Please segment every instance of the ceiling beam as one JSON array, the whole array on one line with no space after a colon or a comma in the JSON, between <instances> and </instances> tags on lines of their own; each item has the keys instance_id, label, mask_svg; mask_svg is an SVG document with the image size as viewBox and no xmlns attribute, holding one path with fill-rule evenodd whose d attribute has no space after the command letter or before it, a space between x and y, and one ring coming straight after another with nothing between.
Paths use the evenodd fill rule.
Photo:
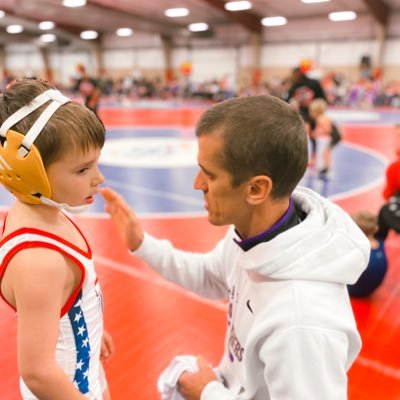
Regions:
<instances>
[{"instance_id":1,"label":"ceiling beam","mask_svg":"<svg viewBox=\"0 0 400 400\"><path fill-rule=\"evenodd\" d=\"M243 10L245 11L237 11L233 12L226 10L224 6L226 2L219 0L201 0L204 2L209 4L214 7L220 11L224 12L227 17L231 20L236 22L240 24L248 30L254 33L262 33L261 17L249 11Z\"/></svg>"},{"instance_id":2,"label":"ceiling beam","mask_svg":"<svg viewBox=\"0 0 400 400\"><path fill-rule=\"evenodd\" d=\"M178 32L176 31L184 26L176 23L167 23L163 21L150 18L135 14L116 5L117 2L112 2L106 5L95 0L87 0L88 6L92 7L98 11L102 12L106 15L112 13L117 16L120 16L121 20L125 20L129 18L131 22L130 26L134 29L153 33L157 32L168 36L172 35Z\"/></svg>"},{"instance_id":3,"label":"ceiling beam","mask_svg":"<svg viewBox=\"0 0 400 400\"><path fill-rule=\"evenodd\" d=\"M22 11L20 11L18 7L11 7L3 6L2 9L7 14L11 16L25 20L31 23L38 23L43 21L43 19L29 13ZM56 28L58 28L66 33L78 38L82 29L76 26L67 24L59 20L58 21L54 21L56 25ZM45 31L41 33L46 33Z\"/></svg>"},{"instance_id":4,"label":"ceiling beam","mask_svg":"<svg viewBox=\"0 0 400 400\"><path fill-rule=\"evenodd\" d=\"M388 6L381 0L363 0L369 11L378 22L384 27L386 27L388 21L389 11L390 11Z\"/></svg>"},{"instance_id":5,"label":"ceiling beam","mask_svg":"<svg viewBox=\"0 0 400 400\"><path fill-rule=\"evenodd\" d=\"M130 27L135 30L154 33L160 33L173 36L182 28L182 25L168 23L143 17L124 10L115 6L105 6L93 0L89 0L84 11L90 15L97 15L103 20L109 22L102 24L102 29L93 26L89 26L89 19L81 18L75 18L71 15L78 14L77 9L69 9L59 5L55 6L51 13L46 13L46 0L42 0L37 4L33 3L27 3L15 1L1 7L7 14L33 22L39 22L45 19L52 20L60 30L78 37L81 31L91 29L97 30L101 33L112 31L117 27L116 21L119 21L118 25ZM41 6L45 11L39 14L35 11ZM82 13L82 9L78 12Z\"/></svg>"}]
</instances>

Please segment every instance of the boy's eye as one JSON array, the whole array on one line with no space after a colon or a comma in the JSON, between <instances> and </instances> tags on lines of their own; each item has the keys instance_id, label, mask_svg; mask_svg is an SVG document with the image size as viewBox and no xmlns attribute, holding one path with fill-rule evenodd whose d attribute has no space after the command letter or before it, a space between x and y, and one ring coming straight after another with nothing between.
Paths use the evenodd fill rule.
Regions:
<instances>
[{"instance_id":1,"label":"boy's eye","mask_svg":"<svg viewBox=\"0 0 400 400\"><path fill-rule=\"evenodd\" d=\"M80 174L85 173L88 169L89 168L84 168L82 169L81 169L77 172Z\"/></svg>"}]
</instances>

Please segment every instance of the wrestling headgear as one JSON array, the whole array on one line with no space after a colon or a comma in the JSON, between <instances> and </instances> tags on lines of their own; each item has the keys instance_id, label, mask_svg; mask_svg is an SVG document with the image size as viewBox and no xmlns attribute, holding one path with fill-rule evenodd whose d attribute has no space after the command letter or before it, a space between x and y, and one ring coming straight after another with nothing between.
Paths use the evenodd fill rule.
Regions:
<instances>
[{"instance_id":1,"label":"wrestling headgear","mask_svg":"<svg viewBox=\"0 0 400 400\"><path fill-rule=\"evenodd\" d=\"M70 101L67 97L63 96L59 91L51 89L44 92L6 119L0 127L0 182L13 194L23 202L34 204L40 204L51 198L52 191L44 166L40 153L33 143L39 135L46 124L59 107ZM49 101L49 104L32 126L25 136L17 132L9 129L34 111Z\"/></svg>"}]
</instances>

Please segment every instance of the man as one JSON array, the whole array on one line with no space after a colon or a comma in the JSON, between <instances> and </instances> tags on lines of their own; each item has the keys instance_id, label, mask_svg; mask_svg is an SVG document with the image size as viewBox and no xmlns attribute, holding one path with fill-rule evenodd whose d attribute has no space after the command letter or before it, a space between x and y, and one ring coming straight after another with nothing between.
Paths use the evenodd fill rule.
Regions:
<instances>
[{"instance_id":1,"label":"man","mask_svg":"<svg viewBox=\"0 0 400 400\"><path fill-rule=\"evenodd\" d=\"M345 284L355 282L368 263L369 242L347 214L337 206L308 189L295 189L307 166L307 136L301 116L287 103L273 96L254 96L231 99L217 104L203 114L196 127L199 171L194 182L194 188L203 191L209 222L214 225L232 225L223 240L208 254L193 254L174 249L169 242L157 239L143 232L135 215L120 196L107 188L102 190L107 210L114 220L127 246L167 279L208 298L230 300L224 355L215 373L206 360L198 358L197 372L185 372L180 375L178 389L186 400L252 399L347 400L347 372L360 350L361 346Z\"/></svg>"},{"instance_id":2,"label":"man","mask_svg":"<svg viewBox=\"0 0 400 400\"><path fill-rule=\"evenodd\" d=\"M313 120L310 118L309 107L312 101L316 99L321 99L326 100L325 94L319 82L315 79L311 79L298 67L292 70L291 80L292 84L288 92L287 98L286 100L297 108L307 125L307 127L311 144L311 149L310 166L314 165L316 161L317 145L316 138L314 134L315 125Z\"/></svg>"},{"instance_id":3,"label":"man","mask_svg":"<svg viewBox=\"0 0 400 400\"><path fill-rule=\"evenodd\" d=\"M78 74L78 78L76 84L76 88L80 93L84 100L85 106L95 113L95 114L99 119L98 112L98 108L102 91L100 83L100 80L92 78L88 75L85 68L82 64L77 64L76 69Z\"/></svg>"}]
</instances>

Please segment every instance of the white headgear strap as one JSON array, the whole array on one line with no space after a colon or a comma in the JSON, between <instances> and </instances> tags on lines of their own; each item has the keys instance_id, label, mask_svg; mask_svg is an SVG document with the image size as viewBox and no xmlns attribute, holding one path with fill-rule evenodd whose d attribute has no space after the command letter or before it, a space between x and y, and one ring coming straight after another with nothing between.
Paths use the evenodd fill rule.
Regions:
<instances>
[{"instance_id":1,"label":"white headgear strap","mask_svg":"<svg viewBox=\"0 0 400 400\"><path fill-rule=\"evenodd\" d=\"M46 124L59 107L71 100L56 89L51 89L44 92L31 101L31 102L20 109L5 120L0 128L0 136L5 138L9 129L28 115L50 100L52 101L35 122L25 136L23 140L20 148L18 151L21 157L25 156L40 133Z\"/></svg>"}]
</instances>

